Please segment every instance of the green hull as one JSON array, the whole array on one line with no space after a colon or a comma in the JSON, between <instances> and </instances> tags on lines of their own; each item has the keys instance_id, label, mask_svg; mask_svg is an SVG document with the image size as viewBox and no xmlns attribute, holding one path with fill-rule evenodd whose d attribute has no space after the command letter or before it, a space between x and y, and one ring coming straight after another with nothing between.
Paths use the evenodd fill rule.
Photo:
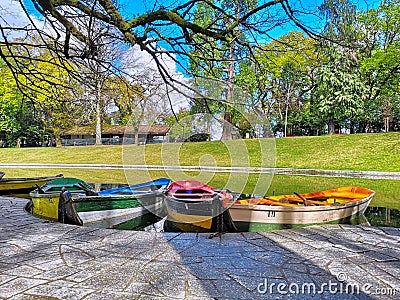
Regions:
<instances>
[{"instance_id":1,"label":"green hull","mask_svg":"<svg viewBox=\"0 0 400 300\"><path fill-rule=\"evenodd\" d=\"M111 227L117 224L139 217L144 214L148 213L147 209L154 208L161 205L163 198L161 192L150 192L131 195L94 196L81 197L80 195L71 196L70 192L65 192L61 194L58 206L58 218L59 222L80 225L97 224L101 227Z\"/></svg>"},{"instance_id":2,"label":"green hull","mask_svg":"<svg viewBox=\"0 0 400 300\"><path fill-rule=\"evenodd\" d=\"M315 225L339 224L349 224L356 225L368 223L368 222L363 214L359 215L355 215L351 217L341 219L328 222L319 223L301 224L278 224L274 223L248 222L240 222L236 221L234 223L236 227L238 232L263 232L275 230L286 229L298 228L302 228Z\"/></svg>"},{"instance_id":3,"label":"green hull","mask_svg":"<svg viewBox=\"0 0 400 300\"><path fill-rule=\"evenodd\" d=\"M131 230L140 231L149 226L159 221L161 218L158 217L151 213L147 213L135 218L113 226L112 228L114 229L125 230Z\"/></svg>"},{"instance_id":4,"label":"green hull","mask_svg":"<svg viewBox=\"0 0 400 300\"><path fill-rule=\"evenodd\" d=\"M119 209L135 208L141 206L141 202L139 201L138 197L133 196L129 197L125 196L126 197L117 197L119 196L107 197L96 196L92 197L88 197L81 200L73 200L74 205L75 209L78 213L80 212L99 211Z\"/></svg>"}]
</instances>

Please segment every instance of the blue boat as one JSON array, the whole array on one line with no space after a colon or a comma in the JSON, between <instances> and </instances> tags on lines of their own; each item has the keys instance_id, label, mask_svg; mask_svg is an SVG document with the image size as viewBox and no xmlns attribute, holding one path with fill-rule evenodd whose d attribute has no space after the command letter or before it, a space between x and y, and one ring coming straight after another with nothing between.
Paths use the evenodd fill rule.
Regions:
<instances>
[{"instance_id":1,"label":"blue boat","mask_svg":"<svg viewBox=\"0 0 400 300\"><path fill-rule=\"evenodd\" d=\"M123 195L129 195L152 191L165 191L171 182L171 180L166 178L160 178L155 180L147 182L134 185L129 185L117 188L104 190L96 193L100 196L104 196Z\"/></svg>"}]
</instances>

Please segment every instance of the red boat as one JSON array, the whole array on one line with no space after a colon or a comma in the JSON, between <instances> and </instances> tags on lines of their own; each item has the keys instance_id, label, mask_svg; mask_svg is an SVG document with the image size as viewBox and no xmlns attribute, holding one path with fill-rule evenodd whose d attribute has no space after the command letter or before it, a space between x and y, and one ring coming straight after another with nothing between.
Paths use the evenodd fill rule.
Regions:
<instances>
[{"instance_id":1,"label":"red boat","mask_svg":"<svg viewBox=\"0 0 400 300\"><path fill-rule=\"evenodd\" d=\"M233 194L224 190L217 190L210 186L201 182L190 180L184 180L171 183L168 189L166 200L165 199L168 215L168 221L175 227L183 231L189 231L202 232L215 230L219 231L218 224L218 216L224 217L224 213L229 206L233 204L234 200ZM230 223L225 221L225 225L229 227Z\"/></svg>"}]
</instances>

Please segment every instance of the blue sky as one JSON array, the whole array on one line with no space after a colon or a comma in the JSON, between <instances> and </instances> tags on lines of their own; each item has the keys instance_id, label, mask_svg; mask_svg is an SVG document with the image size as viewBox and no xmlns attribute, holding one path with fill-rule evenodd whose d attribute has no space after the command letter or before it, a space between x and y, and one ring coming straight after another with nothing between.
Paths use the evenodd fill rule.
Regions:
<instances>
[{"instance_id":1,"label":"blue sky","mask_svg":"<svg viewBox=\"0 0 400 300\"><path fill-rule=\"evenodd\" d=\"M189 0L144 0L140 1L136 0L119 0L121 10L125 12L127 18L153 10L161 5L167 6L171 4L183 3ZM0 12L1 10L0 22L6 21L14 24L21 25L24 21L23 14L21 10L19 2L14 0L0 0ZM290 0L290 3L292 3L298 8L304 10L311 11L315 13L317 12L317 8L324 0ZM292 24L289 23L279 27L270 32L272 36L276 38L286 33L291 30L299 30ZM308 15L304 15L302 21L315 29L323 27L322 23L319 23L320 19L314 16ZM381 1L377 0L358 0L358 8L363 10L373 7L377 7ZM39 14L34 12L34 8L30 0L23 0L27 5L28 11L41 19L38 15ZM263 41L259 40L260 43L264 43L269 41L267 37L263 37ZM259 0L260 3L264 0Z\"/></svg>"},{"instance_id":2,"label":"blue sky","mask_svg":"<svg viewBox=\"0 0 400 300\"><path fill-rule=\"evenodd\" d=\"M126 18L130 18L139 14L150 11L161 6L167 7L170 5L175 6L190 0L118 0L119 5ZM293 7L315 13L317 12L317 8L322 4L324 0L289 0ZM360 10L361 9L376 8L382 2L379 0L355 0L354 2ZM320 18L310 15L304 14L301 20L311 27L318 28L322 26ZM288 24L272 30L273 37L277 37L288 32L288 31L298 29L292 24ZM20 6L19 5L18 1L6 0L0 0L0 7ZM23 0L30 12L40 18L37 12L35 13L31 0ZM263 2L263 0L259 0L259 4Z\"/></svg>"},{"instance_id":3,"label":"blue sky","mask_svg":"<svg viewBox=\"0 0 400 300\"><path fill-rule=\"evenodd\" d=\"M178 2L179 4L189 1L190 0L144 0L140 1L122 0L118 0L126 17L129 17L151 11L161 6L167 7L170 5L176 6ZM288 0L295 7L315 14L318 12L318 8L325 0ZM310 14L303 14L300 20L308 26L318 31L323 27L323 20L321 20L320 16L314 16ZM377 8L381 2L380 0L356 0L351 2L353 2L359 10L367 10L371 8ZM287 33L292 30L300 30L292 23L288 23L284 25L276 28L270 32L272 37L276 38ZM263 2L263 0L259 0L259 4ZM267 40L263 41L267 43Z\"/></svg>"}]
</instances>

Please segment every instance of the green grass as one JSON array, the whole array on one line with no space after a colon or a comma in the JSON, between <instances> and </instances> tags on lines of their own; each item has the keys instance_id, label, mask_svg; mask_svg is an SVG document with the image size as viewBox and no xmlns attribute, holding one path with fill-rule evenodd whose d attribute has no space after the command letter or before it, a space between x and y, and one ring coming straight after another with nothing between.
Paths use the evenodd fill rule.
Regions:
<instances>
[{"instance_id":1,"label":"green grass","mask_svg":"<svg viewBox=\"0 0 400 300\"><path fill-rule=\"evenodd\" d=\"M287 139L276 139L278 160L276 164L280 167L308 168L329 169L367 170L384 171L400 171L400 133L381 133L377 134L364 134L333 136L312 137Z\"/></svg>"},{"instance_id":2,"label":"green grass","mask_svg":"<svg viewBox=\"0 0 400 300\"><path fill-rule=\"evenodd\" d=\"M141 146L130 145L126 146L101 146L50 148L8 148L0 149L0 163L60 163L127 164L178 165L195 165L242 166L269 167L273 166L276 158L276 167L284 167L317 169L393 171L400 171L400 133L381 133L377 134L364 134L332 136L288 138L283 139L243 140L177 144L161 144Z\"/></svg>"}]
</instances>

